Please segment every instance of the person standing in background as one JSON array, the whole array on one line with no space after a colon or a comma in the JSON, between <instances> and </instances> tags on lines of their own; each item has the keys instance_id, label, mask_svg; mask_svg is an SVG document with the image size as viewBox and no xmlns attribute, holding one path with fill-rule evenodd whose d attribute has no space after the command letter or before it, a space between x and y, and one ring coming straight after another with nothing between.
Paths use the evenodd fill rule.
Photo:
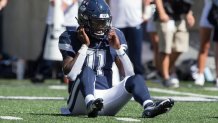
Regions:
<instances>
[{"instance_id":1,"label":"person standing in background","mask_svg":"<svg viewBox=\"0 0 218 123\"><path fill-rule=\"evenodd\" d=\"M75 30L78 25L76 18L77 17L79 2L78 0L61 0L61 10L58 14L60 14L60 18L56 13L56 16L54 12L55 10L55 5L57 2L57 0L50 0L49 5L47 17L46 22L46 27L43 39L42 48L40 55L37 60L37 67L35 73L35 74L31 80L34 83L42 83L46 77L46 75L50 74L52 70L56 67L59 69L56 71L54 71L58 73L57 77L59 75L62 81L62 76L63 76L61 68L61 62L59 61L53 60L49 60L45 59L45 53L49 47L47 47L46 43L49 43L50 40L53 40L49 38L54 34L52 34L52 30L54 30L55 23L57 23L54 18L57 17L58 21L60 21L59 26L55 26L57 27L61 26L61 27L63 31L68 30ZM59 35L54 37L58 38L59 36ZM62 16L63 14L63 18Z\"/></svg>"},{"instance_id":2,"label":"person standing in background","mask_svg":"<svg viewBox=\"0 0 218 123\"><path fill-rule=\"evenodd\" d=\"M2 45L3 41L3 37L2 39L3 33L2 35L3 31L2 33L3 23L3 10L7 4L8 2L8 0L0 0L0 55L3 51L3 43Z\"/></svg>"},{"instance_id":3,"label":"person standing in background","mask_svg":"<svg viewBox=\"0 0 218 123\"><path fill-rule=\"evenodd\" d=\"M212 6L212 5L216 6L215 3L216 0L205 0L204 3L205 3L203 9L200 21L200 28L199 33L200 31L200 36L201 42L198 56L197 61L197 71L193 71L192 76L195 81L195 84L198 85L203 86L205 82L204 71L210 46L211 34L212 36L213 28L214 30L214 34L213 40L215 44L214 46L215 50L215 55L216 73L217 77L216 82L218 87L218 45L217 40L218 42L217 35L218 37L217 30L218 27L216 27L212 24L209 22L208 17L211 12ZM213 3L214 1L214 5Z\"/></svg>"},{"instance_id":4,"label":"person standing in background","mask_svg":"<svg viewBox=\"0 0 218 123\"><path fill-rule=\"evenodd\" d=\"M66 27L66 30L76 30L77 26L78 28L78 23L76 19L78 13L78 9L79 5L82 1L83 0L63 0L66 2L63 2L64 19L64 27Z\"/></svg>"},{"instance_id":5,"label":"person standing in background","mask_svg":"<svg viewBox=\"0 0 218 123\"><path fill-rule=\"evenodd\" d=\"M142 57L141 59L142 51L143 32L141 24L144 22L143 17L142 6L145 6L145 0L136 0L138 1L132 0L108 0L108 2L111 8L111 13L113 18L112 23L113 26L120 29L124 34L128 44L129 48L127 52L134 67L134 71L136 74L140 74L143 75L144 73L144 67L142 64Z\"/></svg>"},{"instance_id":6,"label":"person standing in background","mask_svg":"<svg viewBox=\"0 0 218 123\"><path fill-rule=\"evenodd\" d=\"M156 23L155 19L154 14L156 11L156 6L154 2L154 0L146 0L147 2L145 7L144 18L145 19L147 23L146 27L146 31L148 32L150 37L153 50L154 54L154 56L153 63L156 69L156 75L159 74L160 70L159 59L159 47L158 49L159 42L159 38L156 27Z\"/></svg>"},{"instance_id":7,"label":"person standing in background","mask_svg":"<svg viewBox=\"0 0 218 123\"><path fill-rule=\"evenodd\" d=\"M195 21L191 9L192 2L188 0L189 1L182 0L178 1L166 0L155 0L157 8L158 16L157 24L158 26L158 35L160 36L159 47L161 67L161 71L163 79L162 84L166 87L179 87L179 80L174 78L172 75L174 72L175 63L179 57L182 53L188 51L189 45L189 33L186 26L186 21L191 28L194 25Z\"/></svg>"}]
</instances>

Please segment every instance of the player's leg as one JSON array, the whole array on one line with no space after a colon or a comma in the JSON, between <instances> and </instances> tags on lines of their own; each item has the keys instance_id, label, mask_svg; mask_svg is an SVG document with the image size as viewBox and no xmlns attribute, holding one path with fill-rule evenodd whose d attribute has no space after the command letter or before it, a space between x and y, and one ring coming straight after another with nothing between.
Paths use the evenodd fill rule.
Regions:
<instances>
[{"instance_id":1,"label":"player's leg","mask_svg":"<svg viewBox=\"0 0 218 123\"><path fill-rule=\"evenodd\" d=\"M69 96L67 102L67 108L61 108L61 114L66 115L82 115L87 114L86 107L85 103L84 98L80 90L81 86L80 84L81 84L79 79L76 79L78 80L72 82L71 80L69 83L69 89L68 87Z\"/></svg>"},{"instance_id":2,"label":"player's leg","mask_svg":"<svg viewBox=\"0 0 218 123\"><path fill-rule=\"evenodd\" d=\"M117 85L110 89L104 90L96 90L95 92L95 96L101 98L103 98L104 102L104 106L103 110L98 114L103 115L116 115L117 112L131 99L132 95L133 95L136 101L143 105L144 109L143 117L153 117L166 112L167 111L173 106L173 101L168 99L169 100L165 100L159 103L155 103L150 99L150 95L146 86L145 85L143 77L139 75L135 75L137 76L127 77L121 82Z\"/></svg>"},{"instance_id":3,"label":"player's leg","mask_svg":"<svg viewBox=\"0 0 218 123\"><path fill-rule=\"evenodd\" d=\"M149 118L154 117L161 114L165 113L170 110L173 106L174 105L174 101L170 99L168 99L158 102L154 103L151 99L148 89L142 76L138 75L136 75L128 78L125 85L126 90L133 95L134 99L140 104L143 106L144 110L143 114L142 112L142 117L147 117Z\"/></svg>"},{"instance_id":4,"label":"player's leg","mask_svg":"<svg viewBox=\"0 0 218 123\"><path fill-rule=\"evenodd\" d=\"M95 99L94 95L95 83L96 77L94 72L91 68L86 66L87 67L84 67L80 75L79 74L79 78L81 82L81 89L83 96L84 94L85 99L85 103L87 108L88 116L91 117L96 117L98 114L98 110L99 112L102 108L103 106L103 99L99 98Z\"/></svg>"},{"instance_id":5,"label":"player's leg","mask_svg":"<svg viewBox=\"0 0 218 123\"><path fill-rule=\"evenodd\" d=\"M70 95L68 101L68 108L71 113L71 114L75 115L80 114L88 114L89 117L95 117L98 115L98 111L99 111L102 109L103 105L103 100L99 98L97 99L95 99L94 94L95 73L94 72L91 68L87 67L84 67L81 73L78 78L78 80L72 83L69 83L70 87L69 89L70 91ZM85 100L84 98L85 96Z\"/></svg>"},{"instance_id":6,"label":"player's leg","mask_svg":"<svg viewBox=\"0 0 218 123\"><path fill-rule=\"evenodd\" d=\"M128 77L126 77L120 82L111 88L110 89L102 90L96 89L95 92L95 97L97 98L101 98L105 101L103 101L104 105L103 109L99 113L99 115L109 116L113 116L116 115L117 111L118 113L122 107L132 98L132 94L128 93L125 88L125 83Z\"/></svg>"}]
</instances>

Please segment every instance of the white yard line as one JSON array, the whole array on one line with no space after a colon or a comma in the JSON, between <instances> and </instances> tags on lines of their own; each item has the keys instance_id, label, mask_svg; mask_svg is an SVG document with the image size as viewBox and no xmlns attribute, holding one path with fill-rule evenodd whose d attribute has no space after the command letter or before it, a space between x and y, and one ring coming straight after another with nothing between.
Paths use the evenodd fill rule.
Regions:
<instances>
[{"instance_id":1,"label":"white yard line","mask_svg":"<svg viewBox=\"0 0 218 123\"><path fill-rule=\"evenodd\" d=\"M187 97L181 96L152 96L152 99L157 100L162 100L167 98L171 98L175 100L176 101L180 101L195 102L217 102L218 100L218 99L210 99L202 97L191 96ZM44 97L28 96L0 96L0 99L18 100L66 100L66 98L62 97Z\"/></svg>"},{"instance_id":2,"label":"white yard line","mask_svg":"<svg viewBox=\"0 0 218 123\"><path fill-rule=\"evenodd\" d=\"M195 97L191 96L193 97L189 96L191 97L177 96L152 96L152 99L157 100L163 100L168 98L172 98L174 101L181 102L218 102L218 99L211 99L199 97Z\"/></svg>"},{"instance_id":3,"label":"white yard line","mask_svg":"<svg viewBox=\"0 0 218 123\"><path fill-rule=\"evenodd\" d=\"M218 99L218 96L214 96L206 95L198 94L186 92L182 92L170 90L163 89L157 88L149 88L149 91L161 93L169 94L178 95L191 96L198 97L207 98Z\"/></svg>"},{"instance_id":4,"label":"white yard line","mask_svg":"<svg viewBox=\"0 0 218 123\"><path fill-rule=\"evenodd\" d=\"M49 89L60 90L67 90L68 87L65 85L53 85L48 87Z\"/></svg>"},{"instance_id":5,"label":"white yard line","mask_svg":"<svg viewBox=\"0 0 218 123\"><path fill-rule=\"evenodd\" d=\"M0 99L6 99L21 100L66 100L66 98L62 97L43 97L29 96L0 96Z\"/></svg>"},{"instance_id":6,"label":"white yard line","mask_svg":"<svg viewBox=\"0 0 218 123\"><path fill-rule=\"evenodd\" d=\"M205 87L204 90L213 91L218 91L218 87Z\"/></svg>"},{"instance_id":7,"label":"white yard line","mask_svg":"<svg viewBox=\"0 0 218 123\"><path fill-rule=\"evenodd\" d=\"M11 116L0 116L0 121L1 119L4 120L23 120L23 118Z\"/></svg>"},{"instance_id":8,"label":"white yard line","mask_svg":"<svg viewBox=\"0 0 218 123\"><path fill-rule=\"evenodd\" d=\"M203 102L201 101L209 102L213 102L218 101L218 96L214 96L198 94L186 92L182 92L170 90L157 88L149 88L149 91L154 92L169 94L172 94L176 96L153 96L152 98L156 100L162 100L168 98L172 98L176 101L189 101L196 102L198 101ZM68 98L62 97L45 97L29 96L0 96L0 99L4 99L21 100L65 100Z\"/></svg>"},{"instance_id":9,"label":"white yard line","mask_svg":"<svg viewBox=\"0 0 218 123\"><path fill-rule=\"evenodd\" d=\"M116 117L118 118L114 118L120 121L133 122L140 122L142 120L130 118Z\"/></svg>"}]
</instances>

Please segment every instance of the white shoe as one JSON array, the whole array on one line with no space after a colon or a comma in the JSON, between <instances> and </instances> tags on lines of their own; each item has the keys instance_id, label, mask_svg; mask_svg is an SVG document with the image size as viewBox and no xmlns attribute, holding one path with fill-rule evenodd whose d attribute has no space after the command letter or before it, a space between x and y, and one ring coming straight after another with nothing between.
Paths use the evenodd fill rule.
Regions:
<instances>
[{"instance_id":1,"label":"white shoe","mask_svg":"<svg viewBox=\"0 0 218 123\"><path fill-rule=\"evenodd\" d=\"M192 65L190 69L191 70L191 74L193 79L196 80L198 76L198 69L196 65Z\"/></svg>"},{"instance_id":2,"label":"white shoe","mask_svg":"<svg viewBox=\"0 0 218 123\"><path fill-rule=\"evenodd\" d=\"M171 82L176 84L179 85L179 80L176 74L174 73L170 76L170 80Z\"/></svg>"},{"instance_id":3,"label":"white shoe","mask_svg":"<svg viewBox=\"0 0 218 123\"><path fill-rule=\"evenodd\" d=\"M163 86L173 88L178 88L179 87L179 83L175 81L172 81L171 78L170 79L164 80L162 82Z\"/></svg>"},{"instance_id":4,"label":"white shoe","mask_svg":"<svg viewBox=\"0 0 218 123\"><path fill-rule=\"evenodd\" d=\"M180 81L179 80L176 73L172 73L170 76L170 80L172 84L173 83L175 86L175 88L178 88L179 86Z\"/></svg>"},{"instance_id":5,"label":"white shoe","mask_svg":"<svg viewBox=\"0 0 218 123\"><path fill-rule=\"evenodd\" d=\"M205 82L204 74L196 74L195 83L195 85L203 86Z\"/></svg>"}]
</instances>

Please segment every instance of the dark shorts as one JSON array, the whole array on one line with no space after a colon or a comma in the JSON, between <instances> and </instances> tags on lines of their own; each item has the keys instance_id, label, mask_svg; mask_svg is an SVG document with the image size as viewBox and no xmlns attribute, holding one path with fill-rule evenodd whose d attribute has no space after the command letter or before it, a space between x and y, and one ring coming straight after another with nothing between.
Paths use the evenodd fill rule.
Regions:
<instances>
[{"instance_id":1,"label":"dark shorts","mask_svg":"<svg viewBox=\"0 0 218 123\"><path fill-rule=\"evenodd\" d=\"M213 40L214 42L218 42L218 27L214 29Z\"/></svg>"}]
</instances>

